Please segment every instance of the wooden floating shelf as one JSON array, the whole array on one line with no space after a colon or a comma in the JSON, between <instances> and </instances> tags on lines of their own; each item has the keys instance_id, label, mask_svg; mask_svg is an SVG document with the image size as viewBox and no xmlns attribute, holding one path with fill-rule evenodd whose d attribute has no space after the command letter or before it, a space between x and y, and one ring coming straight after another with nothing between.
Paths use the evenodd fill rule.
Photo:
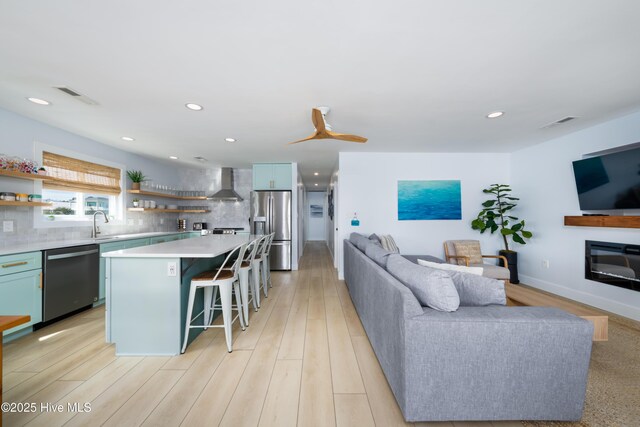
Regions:
<instances>
[{"instance_id":1,"label":"wooden floating shelf","mask_svg":"<svg viewBox=\"0 0 640 427\"><path fill-rule=\"evenodd\" d=\"M187 210L175 209L161 209L141 208L128 208L128 211L135 212L150 212L173 213L209 213L209 210L201 210L191 209Z\"/></svg>"},{"instance_id":2,"label":"wooden floating shelf","mask_svg":"<svg viewBox=\"0 0 640 427\"><path fill-rule=\"evenodd\" d=\"M564 216L564 226L600 227L623 228L640 228L640 216Z\"/></svg>"},{"instance_id":3,"label":"wooden floating shelf","mask_svg":"<svg viewBox=\"0 0 640 427\"><path fill-rule=\"evenodd\" d=\"M52 206L52 203L38 202L28 202L10 201L0 200L0 206L18 206L35 207L37 206L48 207Z\"/></svg>"},{"instance_id":4,"label":"wooden floating shelf","mask_svg":"<svg viewBox=\"0 0 640 427\"><path fill-rule=\"evenodd\" d=\"M45 175L25 173L4 169L0 169L0 175L14 178L30 180L43 180L49 178Z\"/></svg>"},{"instance_id":5,"label":"wooden floating shelf","mask_svg":"<svg viewBox=\"0 0 640 427\"><path fill-rule=\"evenodd\" d=\"M174 199L185 200L207 200L207 196L178 196L161 193L147 191L141 190L127 190L128 193L132 194L145 195L159 197Z\"/></svg>"},{"instance_id":6,"label":"wooden floating shelf","mask_svg":"<svg viewBox=\"0 0 640 427\"><path fill-rule=\"evenodd\" d=\"M40 180L53 183L67 183L76 184L77 181L51 177L46 175L35 174L25 173L3 169L0 169L0 176L4 176L12 178L22 179L27 180Z\"/></svg>"}]
</instances>

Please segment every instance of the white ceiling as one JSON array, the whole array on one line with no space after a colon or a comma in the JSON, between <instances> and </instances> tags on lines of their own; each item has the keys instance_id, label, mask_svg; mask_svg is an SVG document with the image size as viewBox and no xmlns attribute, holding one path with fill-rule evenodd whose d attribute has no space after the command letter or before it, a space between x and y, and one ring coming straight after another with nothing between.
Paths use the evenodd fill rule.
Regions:
<instances>
[{"instance_id":1,"label":"white ceiling","mask_svg":"<svg viewBox=\"0 0 640 427\"><path fill-rule=\"evenodd\" d=\"M307 2L298 0L230 1L193 0L186 3L152 0L84 1L0 1L0 107L125 150L166 159L171 154L194 166L193 156L205 156L210 164L239 167L266 161L298 161L307 187L324 188L339 151L404 152L508 152L640 109L640 1L634 0L514 0L392 1L372 0ZM311 141L288 147L286 143L312 134L311 108L322 104L332 107L328 119L335 131L366 136L370 141L364 145L330 140ZM87 105L56 90L52 86L67 86L99 102L96 106ZM541 127L569 115L580 119L547 130ZM53 104L45 108L26 101L28 95L47 99ZM187 110L183 105L191 101L206 107L201 113ZM489 120L484 116L492 110L505 110L503 118ZM121 141L123 134L136 138L136 142ZM225 143L224 137L238 138L236 144Z\"/></svg>"}]
</instances>

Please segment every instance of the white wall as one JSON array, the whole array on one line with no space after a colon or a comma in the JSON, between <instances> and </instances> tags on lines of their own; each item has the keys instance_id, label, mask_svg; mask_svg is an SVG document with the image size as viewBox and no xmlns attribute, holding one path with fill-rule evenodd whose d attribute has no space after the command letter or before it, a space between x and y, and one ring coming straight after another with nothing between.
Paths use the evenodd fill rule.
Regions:
<instances>
[{"instance_id":1,"label":"white wall","mask_svg":"<svg viewBox=\"0 0 640 427\"><path fill-rule=\"evenodd\" d=\"M340 184L338 203L337 226L339 230L338 246L354 231L367 235L372 233L392 235L403 254L428 254L443 257L443 240L472 238L481 240L483 253L492 254L501 249L501 240L499 236L482 235L471 229L470 224L481 208L481 204L486 198L481 190L493 183L509 183L510 155L501 153L464 153L458 154L441 153L339 153ZM397 180L460 180L462 192L462 220L397 221ZM350 223L355 211L361 223L359 227L352 227ZM339 276L343 278L342 255L339 259Z\"/></svg>"},{"instance_id":2,"label":"white wall","mask_svg":"<svg viewBox=\"0 0 640 427\"><path fill-rule=\"evenodd\" d=\"M329 192L333 191L333 198L334 210L332 219L327 211L327 235L326 239L328 247L332 254L335 268L338 268L340 257L341 259L341 254L338 236L339 231L337 227L338 203L338 164L337 162L330 179L328 191Z\"/></svg>"},{"instance_id":3,"label":"white wall","mask_svg":"<svg viewBox=\"0 0 640 427\"><path fill-rule=\"evenodd\" d=\"M512 185L522 197L519 205L522 218L526 219L530 229L534 232L534 239L525 246L518 246L521 282L626 316L640 320L640 293L584 279L584 250L585 240L607 241L625 243L640 244L640 231L633 229L598 228L586 227L564 227L563 220L564 215L581 215L572 169L571 162L579 159L585 154L633 143L640 141L640 112L614 120L516 152L512 154ZM542 260L550 260L549 269L542 267Z\"/></svg>"},{"instance_id":4,"label":"white wall","mask_svg":"<svg viewBox=\"0 0 640 427\"><path fill-rule=\"evenodd\" d=\"M304 248L304 220L305 222L304 211L306 193L303 180L299 172L297 163L292 163L292 236L292 270L298 270L299 260L302 257Z\"/></svg>"},{"instance_id":5,"label":"white wall","mask_svg":"<svg viewBox=\"0 0 640 427\"><path fill-rule=\"evenodd\" d=\"M325 192L307 192L307 197L305 215L307 226L307 233L306 240L319 241L324 241L326 229L325 223L326 213ZM323 217L312 217L310 213L310 205L319 205L323 207Z\"/></svg>"}]
</instances>

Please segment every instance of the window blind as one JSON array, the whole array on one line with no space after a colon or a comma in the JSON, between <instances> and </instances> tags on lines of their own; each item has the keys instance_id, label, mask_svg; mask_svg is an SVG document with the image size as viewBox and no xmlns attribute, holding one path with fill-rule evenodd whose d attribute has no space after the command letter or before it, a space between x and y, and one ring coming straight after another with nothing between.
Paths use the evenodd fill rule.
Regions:
<instances>
[{"instance_id":1,"label":"window blind","mask_svg":"<svg viewBox=\"0 0 640 427\"><path fill-rule=\"evenodd\" d=\"M43 184L44 188L68 191L94 192L104 194L112 194L117 195L121 193L120 180L121 182L121 170L119 169L44 151L43 154L43 165L46 169L47 175L55 180L45 180Z\"/></svg>"}]
</instances>

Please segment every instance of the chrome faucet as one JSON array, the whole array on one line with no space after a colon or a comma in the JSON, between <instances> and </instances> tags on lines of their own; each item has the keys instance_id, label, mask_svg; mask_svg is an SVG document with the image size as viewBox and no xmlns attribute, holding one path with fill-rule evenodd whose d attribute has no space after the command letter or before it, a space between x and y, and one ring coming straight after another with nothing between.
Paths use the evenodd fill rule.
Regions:
<instances>
[{"instance_id":1,"label":"chrome faucet","mask_svg":"<svg viewBox=\"0 0 640 427\"><path fill-rule=\"evenodd\" d=\"M107 216L104 211L98 210L93 213L93 225L91 238L96 238L100 233L99 228L96 223L96 215L100 213L104 216L105 220L105 224L106 223L110 222Z\"/></svg>"}]
</instances>

